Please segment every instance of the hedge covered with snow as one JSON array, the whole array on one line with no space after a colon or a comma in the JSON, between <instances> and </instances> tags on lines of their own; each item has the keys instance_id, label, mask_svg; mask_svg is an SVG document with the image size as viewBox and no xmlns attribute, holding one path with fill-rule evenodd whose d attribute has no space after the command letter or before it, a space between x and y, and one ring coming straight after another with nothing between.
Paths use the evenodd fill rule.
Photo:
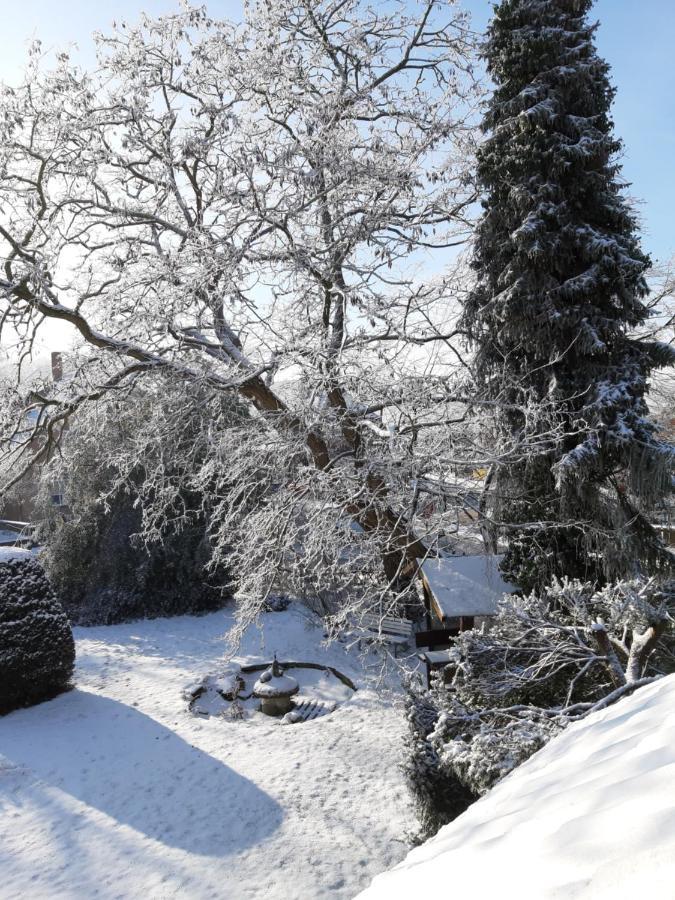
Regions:
<instances>
[{"instance_id":1,"label":"hedge covered with snow","mask_svg":"<svg viewBox=\"0 0 675 900\"><path fill-rule=\"evenodd\" d=\"M0 714L48 699L67 689L73 670L75 655L74 641L68 619L56 597L42 568L34 559L12 559L0 564Z\"/></svg>"},{"instance_id":2,"label":"hedge covered with snow","mask_svg":"<svg viewBox=\"0 0 675 900\"><path fill-rule=\"evenodd\" d=\"M222 568L209 572L208 567L210 550L204 522L195 511L190 511L193 520L183 525L180 532L167 521L162 539L146 544L131 537L143 531L142 510L135 495L117 492L109 500L106 509L92 497L72 499L72 517L54 521L42 531L46 546L42 557L49 577L72 623L76 625L107 625L139 619L209 612L222 608L228 595L223 586L229 580Z\"/></svg>"}]
</instances>

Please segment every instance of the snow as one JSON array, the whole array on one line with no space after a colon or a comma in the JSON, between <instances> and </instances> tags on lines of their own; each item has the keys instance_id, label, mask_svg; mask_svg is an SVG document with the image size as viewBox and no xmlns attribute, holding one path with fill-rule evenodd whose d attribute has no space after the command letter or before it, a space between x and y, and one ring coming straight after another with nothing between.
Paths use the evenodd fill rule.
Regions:
<instances>
[{"instance_id":1,"label":"snow","mask_svg":"<svg viewBox=\"0 0 675 900\"><path fill-rule=\"evenodd\" d=\"M570 727L424 845L412 851L402 864L375 879L371 887L358 896L363 900L409 900L413 897L471 896L526 900L605 900L643 896L655 900L671 900L675 892L675 679L674 675L639 690L633 696Z\"/></svg>"},{"instance_id":2,"label":"snow","mask_svg":"<svg viewBox=\"0 0 675 900\"><path fill-rule=\"evenodd\" d=\"M464 616L493 616L497 614L499 601L504 593L512 592L515 588L504 580L499 570L499 565L503 556L473 555L428 559L421 565L422 573L430 589L436 606L443 620Z\"/></svg>"},{"instance_id":3,"label":"snow","mask_svg":"<svg viewBox=\"0 0 675 900\"><path fill-rule=\"evenodd\" d=\"M78 657L74 690L49 702L0 718L0 896L5 900L24 898L157 898L289 900L354 897L376 874L405 856L405 835L416 825L399 767L405 723L391 696L374 690L380 668L374 653L366 660L373 668L364 670L356 655L337 644L325 649L322 632L293 607L286 612L264 614L262 629L249 629L237 657L238 663L263 663L273 657L331 665L354 681L359 690L345 694L335 712L293 727L237 722L192 716L182 692L206 674L225 671L223 635L233 620L227 612L75 630ZM321 673L306 676L316 682Z\"/></svg>"},{"instance_id":4,"label":"snow","mask_svg":"<svg viewBox=\"0 0 675 900\"><path fill-rule=\"evenodd\" d=\"M255 693L261 697L276 697L290 695L297 692L299 688L297 680L287 675L270 678L267 682L260 679L255 683L254 688Z\"/></svg>"},{"instance_id":5,"label":"snow","mask_svg":"<svg viewBox=\"0 0 675 900\"><path fill-rule=\"evenodd\" d=\"M6 562L13 559L29 558L31 556L35 556L37 553L33 550L29 550L14 546L0 546L0 562Z\"/></svg>"}]
</instances>

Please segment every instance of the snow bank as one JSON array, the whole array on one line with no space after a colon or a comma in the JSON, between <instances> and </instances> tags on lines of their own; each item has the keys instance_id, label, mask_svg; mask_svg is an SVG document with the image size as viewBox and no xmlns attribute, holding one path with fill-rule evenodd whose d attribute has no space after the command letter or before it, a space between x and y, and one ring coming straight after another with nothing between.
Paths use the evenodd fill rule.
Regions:
<instances>
[{"instance_id":1,"label":"snow bank","mask_svg":"<svg viewBox=\"0 0 675 900\"><path fill-rule=\"evenodd\" d=\"M589 898L604 900L643 896L655 900L671 900L675 892L675 675L637 691L633 696L569 728L430 841L412 851L401 865L379 876L359 897L363 900L395 900L399 898L465 896L526 900Z\"/></svg>"},{"instance_id":2,"label":"snow bank","mask_svg":"<svg viewBox=\"0 0 675 900\"><path fill-rule=\"evenodd\" d=\"M27 559L37 554L33 551L14 546L0 546L0 562L6 562L15 559Z\"/></svg>"}]
</instances>

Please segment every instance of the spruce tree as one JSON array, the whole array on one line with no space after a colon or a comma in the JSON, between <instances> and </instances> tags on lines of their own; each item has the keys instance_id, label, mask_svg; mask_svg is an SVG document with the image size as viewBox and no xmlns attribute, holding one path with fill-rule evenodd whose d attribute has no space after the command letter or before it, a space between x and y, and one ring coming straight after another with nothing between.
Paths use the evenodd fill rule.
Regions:
<instances>
[{"instance_id":1,"label":"spruce tree","mask_svg":"<svg viewBox=\"0 0 675 900\"><path fill-rule=\"evenodd\" d=\"M651 262L640 247L635 216L625 198L617 157L622 145L614 135L610 109L614 94L607 63L598 56L588 15L593 0L501 0L489 29L484 54L495 88L483 122L486 137L479 152L478 173L484 208L476 239L473 262L478 280L464 310L464 327L476 350L476 377L485 396L500 401L497 427L502 458L493 479L495 520L510 524L510 548L504 563L505 571L527 590L560 573L600 579L665 564L668 557L644 514L652 503L670 489L674 448L660 441L649 419L645 399L651 369L674 363L672 348L634 337L649 315L645 274Z\"/></svg>"}]
</instances>

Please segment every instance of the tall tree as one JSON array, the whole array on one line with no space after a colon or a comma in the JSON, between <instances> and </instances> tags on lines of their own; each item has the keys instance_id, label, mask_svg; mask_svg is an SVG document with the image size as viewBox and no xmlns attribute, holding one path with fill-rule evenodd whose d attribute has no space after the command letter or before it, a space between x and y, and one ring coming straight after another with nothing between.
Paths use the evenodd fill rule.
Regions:
<instances>
[{"instance_id":1,"label":"tall tree","mask_svg":"<svg viewBox=\"0 0 675 900\"><path fill-rule=\"evenodd\" d=\"M636 218L624 196L617 157L622 145L613 133L610 109L614 94L607 63L598 56L588 15L593 0L504 0L497 6L483 52L495 87L484 118L485 140L479 152L478 175L484 198L473 258L478 282L465 307L464 325L477 350L476 373L485 396L502 401L498 429L502 455L492 480L495 520L513 526L505 568L526 589L556 573L598 576L601 562L606 577L665 559L659 541L641 513L671 486L673 447L659 441L644 401L651 369L674 362L673 348L634 336L649 314L645 274L650 264L638 241Z\"/></svg>"},{"instance_id":2,"label":"tall tree","mask_svg":"<svg viewBox=\"0 0 675 900\"><path fill-rule=\"evenodd\" d=\"M447 365L430 378L431 365L447 347L449 278L420 276L419 263L468 238L474 194L466 170L474 80L471 71L472 36L454 2L423 0L409 9L395 0L374 5L355 0L254 0L241 25L211 20L195 9L119 27L100 42L97 72L84 74L62 54L54 71L45 71L38 55L23 84L0 92L0 331L26 355L51 321L69 322L87 347L75 376L33 394L31 431L7 402L0 416L0 464L13 480L49 454L67 419L111 394L133 397L135 385L149 376L163 376L187 392L237 392L252 415L230 432L212 423L201 471L188 459L184 466L195 492L212 491L214 558L236 555L238 576L254 611L278 578L293 582L289 590L375 596L363 588L366 569L383 589L405 581L427 549L415 520L425 490L440 492L439 481L419 476L451 468L436 449L448 451L447 424L456 418L446 386ZM424 519L423 530L439 533L438 520ZM344 544L360 543L347 566ZM361 528L342 527L351 517Z\"/></svg>"}]
</instances>

